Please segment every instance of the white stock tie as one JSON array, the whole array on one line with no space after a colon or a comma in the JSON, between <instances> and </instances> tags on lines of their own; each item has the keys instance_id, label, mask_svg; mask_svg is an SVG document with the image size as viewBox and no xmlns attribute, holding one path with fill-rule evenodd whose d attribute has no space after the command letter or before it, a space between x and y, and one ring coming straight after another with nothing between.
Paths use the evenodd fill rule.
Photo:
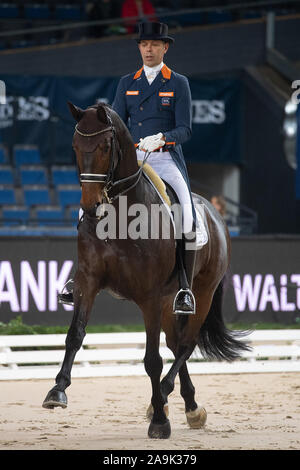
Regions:
<instances>
[{"instance_id":1,"label":"white stock tie","mask_svg":"<svg viewBox=\"0 0 300 470\"><path fill-rule=\"evenodd\" d=\"M150 85L156 77L156 73L154 71L150 71L152 72L149 72L146 76L149 83Z\"/></svg>"}]
</instances>

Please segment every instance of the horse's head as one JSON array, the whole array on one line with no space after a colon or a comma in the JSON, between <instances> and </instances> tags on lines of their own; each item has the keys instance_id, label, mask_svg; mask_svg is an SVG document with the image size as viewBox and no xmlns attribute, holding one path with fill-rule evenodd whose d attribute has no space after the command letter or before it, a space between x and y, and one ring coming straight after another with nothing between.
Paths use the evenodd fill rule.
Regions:
<instances>
[{"instance_id":1,"label":"horse's head","mask_svg":"<svg viewBox=\"0 0 300 470\"><path fill-rule=\"evenodd\" d=\"M116 155L114 130L112 122L110 117L106 110L104 105L93 106L83 110L69 102L68 103L71 113L77 122L72 144L76 155L77 163L81 177L82 189L82 195L80 203L83 210L87 212L92 212L103 201L105 184L112 174L117 162L118 155Z\"/></svg>"}]
</instances>

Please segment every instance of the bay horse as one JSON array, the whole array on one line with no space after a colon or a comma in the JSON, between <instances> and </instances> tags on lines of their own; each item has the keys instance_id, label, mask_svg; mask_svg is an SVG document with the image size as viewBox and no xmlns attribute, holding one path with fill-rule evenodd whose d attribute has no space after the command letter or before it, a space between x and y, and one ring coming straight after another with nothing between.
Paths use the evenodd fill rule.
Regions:
<instances>
[{"instance_id":1,"label":"bay horse","mask_svg":"<svg viewBox=\"0 0 300 470\"><path fill-rule=\"evenodd\" d=\"M221 311L221 284L229 263L230 255L230 237L223 219L209 202L202 198L205 209L205 221L209 235L208 243L198 250L194 274L193 292L196 300L196 313L192 315L174 315L173 310L173 300L178 288L178 270L176 260L176 241L173 231L168 239L162 237L145 239L113 238L99 239L96 233L97 223L96 209L104 203L112 204L119 216L120 194L126 193L128 204L142 203L150 209L151 204L162 204L159 196L147 179L141 176L141 169L138 165L135 146L127 127L110 106L100 103L83 110L68 102L71 113L77 122L73 138L73 144L80 176L82 194L80 204L84 214L78 226L78 265L74 280L74 313L66 338L65 356L54 387L48 393L43 404L44 408L67 407L65 390L71 383L71 371L75 356L82 344L95 297L100 290L106 289L125 299L135 302L142 311L146 334L146 345L144 365L152 386L152 398L147 413L150 423L147 436L154 438L167 439L171 433L167 404L169 394L173 391L175 378L179 372L181 394L184 400L187 420L190 427L197 428L202 427L206 420L206 411L195 402L195 390L189 375L186 363L197 345L205 357L231 361L239 357L242 351L249 348L237 332L230 331L226 328ZM167 345L173 353L175 359L166 376L161 380L163 362L159 352L160 329L165 332Z\"/></svg>"}]
</instances>

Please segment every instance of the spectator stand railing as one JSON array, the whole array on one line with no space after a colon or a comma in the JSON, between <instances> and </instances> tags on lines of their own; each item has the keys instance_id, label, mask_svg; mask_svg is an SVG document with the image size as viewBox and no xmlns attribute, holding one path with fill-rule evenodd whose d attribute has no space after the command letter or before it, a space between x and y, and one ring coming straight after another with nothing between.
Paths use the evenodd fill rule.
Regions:
<instances>
[{"instance_id":1,"label":"spectator stand railing","mask_svg":"<svg viewBox=\"0 0 300 470\"><path fill-rule=\"evenodd\" d=\"M222 196L226 203L226 214L224 218L227 223L231 235L249 235L253 234L257 232L258 220L258 216L256 212L252 209L222 194ZM216 194L209 186L202 184L197 181L193 179L190 179L191 184L194 191L203 196L209 200Z\"/></svg>"}]
</instances>

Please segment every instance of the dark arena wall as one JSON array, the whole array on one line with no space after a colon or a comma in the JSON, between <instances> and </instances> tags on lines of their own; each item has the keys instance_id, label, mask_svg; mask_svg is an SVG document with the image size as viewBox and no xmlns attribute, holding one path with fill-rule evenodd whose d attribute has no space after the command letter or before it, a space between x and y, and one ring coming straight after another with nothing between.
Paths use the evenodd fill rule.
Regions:
<instances>
[{"instance_id":1,"label":"dark arena wall","mask_svg":"<svg viewBox=\"0 0 300 470\"><path fill-rule=\"evenodd\" d=\"M169 67L190 77L206 74L215 74L236 71L241 71L244 67L262 64L265 59L265 43L266 29L265 18L251 20L245 20L235 23L227 23L219 25L196 26L177 31L169 30L175 40L175 45L169 49L166 58ZM1 73L10 74L68 76L88 77L101 76L119 76L127 74L136 70L140 63L139 54L134 36L97 39L91 39L84 42L63 43L58 46L48 46L32 48L25 50L9 50L0 52ZM300 26L300 15L278 17L276 21L276 46L292 60L299 60L300 40L299 30Z\"/></svg>"},{"instance_id":2,"label":"dark arena wall","mask_svg":"<svg viewBox=\"0 0 300 470\"><path fill-rule=\"evenodd\" d=\"M254 322L259 321L289 323L294 323L300 320L300 283L299 256L295 255L300 252L300 237L266 236L232 238L232 260L224 288L224 319L229 322ZM0 291L1 321L5 322L20 315L26 324L68 325L72 317L72 308L63 306L57 303L57 293L74 273L76 268L76 239L52 238L31 239L27 238L17 238L1 240L2 258L0 264ZM89 324L143 324L142 313L134 303L116 299L106 292L102 292L96 298Z\"/></svg>"}]
</instances>

